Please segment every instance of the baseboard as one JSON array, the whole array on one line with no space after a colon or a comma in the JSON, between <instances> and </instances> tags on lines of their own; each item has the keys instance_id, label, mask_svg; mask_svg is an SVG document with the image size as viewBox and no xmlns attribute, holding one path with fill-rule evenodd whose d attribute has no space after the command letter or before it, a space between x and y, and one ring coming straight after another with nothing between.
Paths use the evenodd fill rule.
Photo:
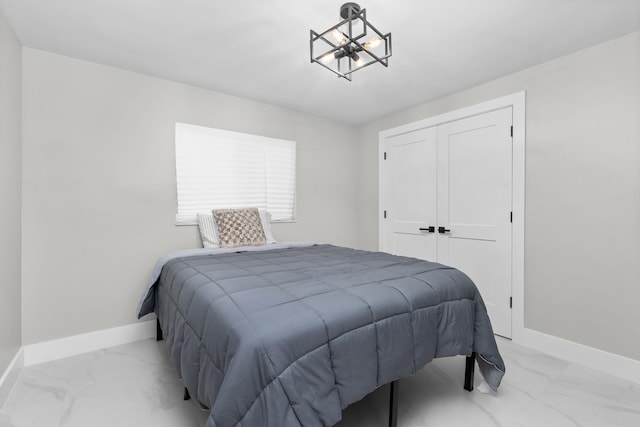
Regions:
<instances>
[{"instance_id":1,"label":"baseboard","mask_svg":"<svg viewBox=\"0 0 640 427\"><path fill-rule=\"evenodd\" d=\"M519 340L514 342L548 354L552 356L618 377L622 379L640 384L640 361L604 351L557 337L545 334L537 331L525 328Z\"/></svg>"},{"instance_id":2,"label":"baseboard","mask_svg":"<svg viewBox=\"0 0 640 427\"><path fill-rule=\"evenodd\" d=\"M19 350L12 360L5 372L0 378L0 409L2 408L13 387L16 383L21 373L24 363L24 355L23 348L20 348Z\"/></svg>"},{"instance_id":3,"label":"baseboard","mask_svg":"<svg viewBox=\"0 0 640 427\"><path fill-rule=\"evenodd\" d=\"M154 320L103 330L24 346L18 353L0 380L0 407L4 400L15 383L23 367L110 347L155 337L156 331L156 324ZM604 351L529 329L524 328L515 342L534 349L573 363L579 364L620 378L640 384L640 361Z\"/></svg>"},{"instance_id":4,"label":"baseboard","mask_svg":"<svg viewBox=\"0 0 640 427\"><path fill-rule=\"evenodd\" d=\"M29 366L93 351L154 337L156 333L156 324L155 320L154 320L77 335L28 345L24 345L24 366Z\"/></svg>"}]
</instances>

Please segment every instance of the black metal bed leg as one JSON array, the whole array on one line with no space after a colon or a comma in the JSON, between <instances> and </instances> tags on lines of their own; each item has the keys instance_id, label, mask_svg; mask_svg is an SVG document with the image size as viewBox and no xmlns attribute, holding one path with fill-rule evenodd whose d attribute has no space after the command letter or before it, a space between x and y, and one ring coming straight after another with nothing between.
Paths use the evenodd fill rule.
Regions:
<instances>
[{"instance_id":1,"label":"black metal bed leg","mask_svg":"<svg viewBox=\"0 0 640 427\"><path fill-rule=\"evenodd\" d=\"M160 323L159 319L157 317L156 322L156 340L159 341L163 340L163 332Z\"/></svg>"},{"instance_id":2,"label":"black metal bed leg","mask_svg":"<svg viewBox=\"0 0 640 427\"><path fill-rule=\"evenodd\" d=\"M399 386L399 380L396 380L390 383L390 395L389 416L389 427L397 427L398 402Z\"/></svg>"},{"instance_id":3,"label":"black metal bed leg","mask_svg":"<svg viewBox=\"0 0 640 427\"><path fill-rule=\"evenodd\" d=\"M464 389L468 391L472 391L474 387L474 375L475 363L476 353L472 351L472 355L466 357L465 377L464 384Z\"/></svg>"}]
</instances>

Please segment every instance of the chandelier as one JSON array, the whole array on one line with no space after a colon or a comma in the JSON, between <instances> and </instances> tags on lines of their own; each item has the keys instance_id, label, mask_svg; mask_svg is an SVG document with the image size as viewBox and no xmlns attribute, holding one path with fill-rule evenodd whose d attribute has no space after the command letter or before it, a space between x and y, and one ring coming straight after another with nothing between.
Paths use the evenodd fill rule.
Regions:
<instances>
[{"instance_id":1,"label":"chandelier","mask_svg":"<svg viewBox=\"0 0 640 427\"><path fill-rule=\"evenodd\" d=\"M388 67L388 59L391 55L391 32L384 35L379 31L367 20L366 9L361 9L358 4L351 2L342 5L340 9L340 16L344 19L337 24L321 33L310 30L310 62L319 64L341 77L351 81L351 74L376 62Z\"/></svg>"}]
</instances>

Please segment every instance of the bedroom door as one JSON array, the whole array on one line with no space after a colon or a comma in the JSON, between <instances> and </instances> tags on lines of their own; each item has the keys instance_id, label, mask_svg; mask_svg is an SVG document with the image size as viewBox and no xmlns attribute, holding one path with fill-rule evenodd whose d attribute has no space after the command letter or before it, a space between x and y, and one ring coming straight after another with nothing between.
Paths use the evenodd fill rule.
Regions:
<instances>
[{"instance_id":1,"label":"bedroom door","mask_svg":"<svg viewBox=\"0 0 640 427\"><path fill-rule=\"evenodd\" d=\"M476 283L484 300L496 334L511 338L511 281L512 148L511 139L512 107L497 110L427 128L410 131L386 138L383 144L385 160L381 163L381 200L386 217L382 223L381 250L395 254L435 261L455 267L466 273Z\"/></svg>"},{"instance_id":2,"label":"bedroom door","mask_svg":"<svg viewBox=\"0 0 640 427\"><path fill-rule=\"evenodd\" d=\"M437 183L432 171L437 168L437 128L433 127L397 136L387 141L385 145L385 152L387 168L380 172L386 175L382 181L388 187L382 191L390 195L388 208L383 214L386 218L385 246L388 252L431 261L437 257L437 239L435 231L437 220Z\"/></svg>"},{"instance_id":3,"label":"bedroom door","mask_svg":"<svg viewBox=\"0 0 640 427\"><path fill-rule=\"evenodd\" d=\"M496 334L507 337L511 337L511 310L510 306L512 269L511 260L512 229L511 224L512 198L512 154L511 131L512 116L511 107L445 124L438 127L438 227L437 258L438 262L455 267L466 273L474 282L480 291Z\"/></svg>"}]
</instances>

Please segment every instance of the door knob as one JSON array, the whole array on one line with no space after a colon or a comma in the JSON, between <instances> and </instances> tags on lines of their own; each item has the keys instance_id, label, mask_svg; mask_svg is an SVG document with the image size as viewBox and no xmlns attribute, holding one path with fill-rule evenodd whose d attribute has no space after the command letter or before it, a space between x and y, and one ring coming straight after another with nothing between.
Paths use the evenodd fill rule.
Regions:
<instances>
[{"instance_id":1,"label":"door knob","mask_svg":"<svg viewBox=\"0 0 640 427\"><path fill-rule=\"evenodd\" d=\"M439 227L438 228L438 232L441 234L447 233L451 231L450 229L446 229L445 227L441 226Z\"/></svg>"},{"instance_id":2,"label":"door knob","mask_svg":"<svg viewBox=\"0 0 640 427\"><path fill-rule=\"evenodd\" d=\"M430 226L426 228L419 228L419 231L425 231L431 233L435 232L435 228L434 226Z\"/></svg>"}]
</instances>

